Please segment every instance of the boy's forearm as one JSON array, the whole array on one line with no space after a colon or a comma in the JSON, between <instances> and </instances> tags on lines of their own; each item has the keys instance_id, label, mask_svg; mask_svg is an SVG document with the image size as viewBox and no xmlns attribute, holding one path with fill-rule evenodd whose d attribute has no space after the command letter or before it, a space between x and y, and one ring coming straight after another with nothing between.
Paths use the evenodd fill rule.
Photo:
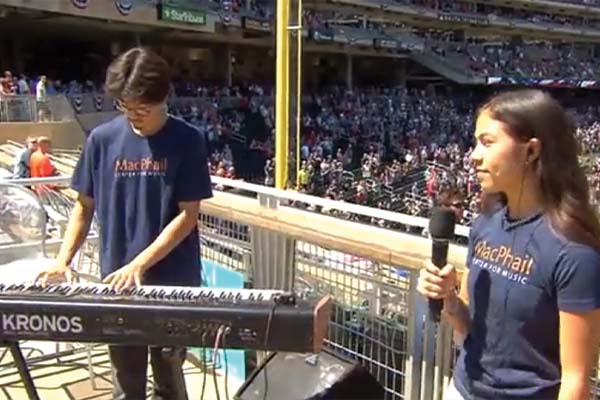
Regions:
<instances>
[{"instance_id":1,"label":"boy's forearm","mask_svg":"<svg viewBox=\"0 0 600 400\"><path fill-rule=\"evenodd\" d=\"M65 265L69 265L77 252L85 241L93 217L94 211L93 207L85 206L78 201L75 204L65 234L63 243L56 258L59 263L63 263Z\"/></svg>"}]
</instances>

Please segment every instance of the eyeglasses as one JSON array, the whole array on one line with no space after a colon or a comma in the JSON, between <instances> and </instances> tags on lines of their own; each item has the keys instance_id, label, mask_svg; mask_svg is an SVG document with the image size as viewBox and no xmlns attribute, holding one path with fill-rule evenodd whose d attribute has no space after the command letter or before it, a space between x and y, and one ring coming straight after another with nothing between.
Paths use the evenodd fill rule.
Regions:
<instances>
[{"instance_id":1,"label":"eyeglasses","mask_svg":"<svg viewBox=\"0 0 600 400\"><path fill-rule=\"evenodd\" d=\"M141 104L135 107L126 107L120 99L115 102L115 106L117 110L127 115L132 115L138 117L146 117L151 113L154 108L158 107L157 105L153 105Z\"/></svg>"}]
</instances>

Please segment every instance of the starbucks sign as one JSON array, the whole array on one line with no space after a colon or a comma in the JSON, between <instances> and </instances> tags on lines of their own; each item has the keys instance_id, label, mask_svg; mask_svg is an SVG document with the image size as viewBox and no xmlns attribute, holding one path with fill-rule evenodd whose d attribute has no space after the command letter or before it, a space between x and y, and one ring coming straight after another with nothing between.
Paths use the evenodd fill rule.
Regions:
<instances>
[{"instance_id":1,"label":"starbucks sign","mask_svg":"<svg viewBox=\"0 0 600 400\"><path fill-rule=\"evenodd\" d=\"M157 7L158 15L158 19L162 21L197 25L206 25L206 12L203 10L191 9L169 6L171 5L162 4Z\"/></svg>"}]
</instances>

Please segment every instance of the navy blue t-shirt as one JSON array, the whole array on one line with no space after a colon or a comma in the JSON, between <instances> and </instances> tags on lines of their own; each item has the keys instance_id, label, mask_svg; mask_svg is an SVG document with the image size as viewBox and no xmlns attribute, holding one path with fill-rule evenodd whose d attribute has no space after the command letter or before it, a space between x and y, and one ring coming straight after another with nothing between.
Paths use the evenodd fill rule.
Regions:
<instances>
[{"instance_id":1,"label":"navy blue t-shirt","mask_svg":"<svg viewBox=\"0 0 600 400\"><path fill-rule=\"evenodd\" d=\"M561 378L559 340L559 311L580 312L600 308L600 255L593 248L570 241L552 228L548 219L541 214L517 221L509 221L505 207L492 214L481 215L474 224L471 231L467 265L469 269L468 283L469 309L472 323L456 365L454 378L457 389L467 399L557 399Z\"/></svg>"},{"instance_id":2,"label":"navy blue t-shirt","mask_svg":"<svg viewBox=\"0 0 600 400\"><path fill-rule=\"evenodd\" d=\"M202 200L213 196L207 161L206 144L204 138L196 129L179 119L170 116L162 129L153 135L146 137L134 133L128 120L123 116L119 116L95 128L88 137L72 179L73 189L94 199L95 209L100 227L100 264L103 277L126 265L154 241L165 227L180 213L178 202ZM143 284L196 286L200 284L200 249L198 232L195 228L176 248L163 259L146 271L143 280Z\"/></svg>"}]
</instances>

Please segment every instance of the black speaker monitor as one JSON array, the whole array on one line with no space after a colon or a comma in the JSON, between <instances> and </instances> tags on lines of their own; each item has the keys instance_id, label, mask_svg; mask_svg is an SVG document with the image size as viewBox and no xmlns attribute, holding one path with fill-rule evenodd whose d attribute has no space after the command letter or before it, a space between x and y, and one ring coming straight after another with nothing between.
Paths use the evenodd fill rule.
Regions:
<instances>
[{"instance_id":1,"label":"black speaker monitor","mask_svg":"<svg viewBox=\"0 0 600 400\"><path fill-rule=\"evenodd\" d=\"M361 365L353 361L345 359L326 351L316 354L276 353L267 358L246 381L235 395L236 400L343 400L383 400L385 396L385 390L369 372ZM267 377L267 383L265 386L265 369ZM265 387L267 393L265 397Z\"/></svg>"}]
</instances>

